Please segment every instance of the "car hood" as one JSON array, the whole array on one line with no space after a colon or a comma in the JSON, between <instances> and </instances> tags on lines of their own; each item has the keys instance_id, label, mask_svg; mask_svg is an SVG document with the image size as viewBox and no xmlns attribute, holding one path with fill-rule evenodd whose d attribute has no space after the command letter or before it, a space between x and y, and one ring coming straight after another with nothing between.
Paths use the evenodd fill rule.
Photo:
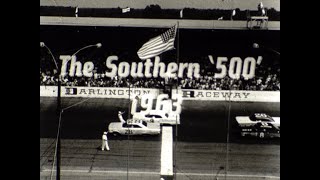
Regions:
<instances>
[{"instance_id":1,"label":"car hood","mask_svg":"<svg viewBox=\"0 0 320 180\"><path fill-rule=\"evenodd\" d=\"M248 123L252 123L252 122L248 116L236 116L236 120L239 124Z\"/></svg>"},{"instance_id":2,"label":"car hood","mask_svg":"<svg viewBox=\"0 0 320 180\"><path fill-rule=\"evenodd\" d=\"M120 122L113 122L109 124L108 128L109 132L111 130L120 128L122 125L122 123Z\"/></svg>"}]
</instances>

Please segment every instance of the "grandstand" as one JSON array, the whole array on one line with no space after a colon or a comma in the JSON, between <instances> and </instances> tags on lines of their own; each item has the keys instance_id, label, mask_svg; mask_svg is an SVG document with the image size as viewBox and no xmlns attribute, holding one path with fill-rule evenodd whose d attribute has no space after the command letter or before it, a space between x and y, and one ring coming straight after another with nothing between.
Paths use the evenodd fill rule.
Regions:
<instances>
[{"instance_id":1,"label":"grandstand","mask_svg":"<svg viewBox=\"0 0 320 180\"><path fill-rule=\"evenodd\" d=\"M214 21L212 27L212 22L204 22L205 24L200 26L200 28L208 26L211 28L246 28L275 29L279 30L280 26L280 1L276 0L265 0L261 1L255 0L242 1L238 0L215 0L211 1L203 0L195 2L191 1L171 1L168 3L159 0L149 1L142 0L134 1L104 1L100 0L88 1L63 1L42 0L40 3L40 24L57 23L67 25L73 24L76 20L76 24L91 25L116 26L127 26L128 21L124 20L130 18L129 23L133 26L150 26L149 23L142 25L140 19L145 19L148 23L148 19L163 19L172 20L176 19L185 20L207 20ZM198 22L190 23L182 21L180 28L187 28L194 23L200 23ZM264 2L263 13L263 17L261 17L261 9L257 10L257 6L260 2ZM243 21L247 23L234 22L230 23L224 21ZM111 18L109 19L94 19L97 17ZM70 17L76 17L78 20L70 19ZM162 22L159 27L163 26ZM199 29L199 26L194 27ZM122 10L127 9L126 12Z\"/></svg>"}]
</instances>

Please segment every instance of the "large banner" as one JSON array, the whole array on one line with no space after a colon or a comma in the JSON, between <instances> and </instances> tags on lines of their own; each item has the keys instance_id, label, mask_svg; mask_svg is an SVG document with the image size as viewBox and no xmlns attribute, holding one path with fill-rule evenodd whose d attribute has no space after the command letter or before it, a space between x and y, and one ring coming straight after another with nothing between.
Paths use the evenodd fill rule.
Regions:
<instances>
[{"instance_id":1,"label":"large banner","mask_svg":"<svg viewBox=\"0 0 320 180\"><path fill-rule=\"evenodd\" d=\"M146 94L151 94L156 95L160 94L158 89L134 88L136 89L122 88L109 88L87 87L61 87L61 97L71 97L92 98L133 98L136 96L142 96ZM40 96L45 97L57 97L58 88L55 86L40 86Z\"/></svg>"},{"instance_id":2,"label":"large banner","mask_svg":"<svg viewBox=\"0 0 320 180\"><path fill-rule=\"evenodd\" d=\"M198 62L180 63L173 62L167 63L161 62L160 56L155 56L154 59L149 58L145 62L141 62L119 61L119 57L116 55L108 56L105 62L106 66L106 70L99 75L103 74L105 77L114 78L112 77L129 78L127 77L136 78L174 78L184 78L197 79L201 77L200 72L205 69ZM233 79L240 79L241 75L245 80L254 79L256 67L262 63L262 56L254 57L246 57L244 60L239 57L232 57L229 59L226 57L217 57L217 60L213 59L212 55L208 55L208 59L212 66L221 71L213 72L213 78L221 79L228 76ZM60 55L60 59L62 63L61 72L62 78L67 76L72 77L87 77L91 78L94 74L93 71L96 66L93 61L87 61L83 64L77 60L76 56Z\"/></svg>"},{"instance_id":3,"label":"large banner","mask_svg":"<svg viewBox=\"0 0 320 180\"><path fill-rule=\"evenodd\" d=\"M184 89L227 90L265 90L269 91L280 90L280 62L279 43L280 31L214 30L175 29L169 27L161 29L157 28L130 28L118 27L40 26L40 49L40 85L57 85L57 72L61 72L62 85L71 86L112 87L122 87L159 88L170 80L174 81ZM140 59L139 53L147 57ZM166 46L170 41L170 48Z\"/></svg>"}]
</instances>

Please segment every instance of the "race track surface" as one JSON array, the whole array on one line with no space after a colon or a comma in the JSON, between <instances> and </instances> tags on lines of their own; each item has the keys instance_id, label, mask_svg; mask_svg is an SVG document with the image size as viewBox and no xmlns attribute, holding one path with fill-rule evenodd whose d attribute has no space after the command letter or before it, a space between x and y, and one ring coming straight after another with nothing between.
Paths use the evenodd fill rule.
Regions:
<instances>
[{"instance_id":1,"label":"race track surface","mask_svg":"<svg viewBox=\"0 0 320 180\"><path fill-rule=\"evenodd\" d=\"M234 117L238 115L248 115L254 112L263 112L273 116L280 116L280 103L237 103L205 101L184 101L182 105L181 123L177 128L177 138L174 126L174 158L176 165L176 179L180 180L201 179L243 179L280 179L280 139L272 139L242 138L238 136ZM61 135L62 139L61 160L61 169L62 179L127 179L128 175L132 179L159 179L161 146L161 136L148 136L142 137L124 136L118 137L108 136L109 140L110 151L100 151L102 132L106 130L109 123L118 121L117 110L126 110L125 118L128 111L128 100L122 99L96 99L62 98L62 106L65 110L62 115ZM55 140L57 127L56 98L40 98L40 173L41 179L50 179L51 172L55 175L55 171L51 171L55 149ZM230 143L226 144L228 121L230 122ZM81 101L85 102L72 107L67 108ZM230 117L228 114L230 106Z\"/></svg>"},{"instance_id":2,"label":"race track surface","mask_svg":"<svg viewBox=\"0 0 320 180\"><path fill-rule=\"evenodd\" d=\"M99 147L101 146L100 140L62 140L61 159L61 179L97 179L118 180L127 179L127 174L131 180L140 179L159 179L160 166L161 142L153 137L153 141L135 140L123 140L115 139L109 141L110 151L101 151ZM280 179L280 146L276 145L270 145L252 144L254 145L229 144L229 155L226 150L227 147L225 143L202 143L178 142L176 152L176 176L178 180L201 179L214 179L216 176L219 179L257 179ZM40 171L41 179L50 179L52 167L55 141L52 139L40 139ZM53 171L53 178L55 178L55 171Z\"/></svg>"},{"instance_id":3,"label":"race track surface","mask_svg":"<svg viewBox=\"0 0 320 180\"><path fill-rule=\"evenodd\" d=\"M230 129L230 141L239 142L236 125L235 116L246 116L256 112L263 112L273 116L280 116L280 103L269 103L263 102L259 103L243 102L233 102L229 104L229 102L207 101L183 101L182 106L182 111L180 117L181 124L178 127L178 140L182 141L201 142L226 142L228 122ZM102 99L66 98L62 98L62 108L65 109L62 114L61 129L61 137L71 139L95 139L100 138L101 134L106 130L109 122L119 122L117 114L119 110L127 112L123 115L124 118L128 117L129 102L125 99ZM45 138L52 138L56 136L57 131L58 117L56 113L56 98L41 97L40 102L40 137ZM230 117L228 114L230 105ZM76 103L83 102L79 104Z\"/></svg>"}]
</instances>

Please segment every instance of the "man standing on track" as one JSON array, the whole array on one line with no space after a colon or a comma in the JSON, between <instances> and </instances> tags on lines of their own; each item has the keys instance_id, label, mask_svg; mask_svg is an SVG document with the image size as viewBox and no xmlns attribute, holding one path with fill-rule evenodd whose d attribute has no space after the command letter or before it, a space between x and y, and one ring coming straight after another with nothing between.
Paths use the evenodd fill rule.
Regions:
<instances>
[{"instance_id":1,"label":"man standing on track","mask_svg":"<svg viewBox=\"0 0 320 180\"><path fill-rule=\"evenodd\" d=\"M134 114L137 110L139 99L138 95L137 97L136 95L134 99L132 99L131 106L131 113L133 116L133 112Z\"/></svg>"},{"instance_id":2,"label":"man standing on track","mask_svg":"<svg viewBox=\"0 0 320 180\"><path fill-rule=\"evenodd\" d=\"M125 123L126 122L122 116L123 113L124 115L124 112L118 111L118 117L121 123Z\"/></svg>"},{"instance_id":3,"label":"man standing on track","mask_svg":"<svg viewBox=\"0 0 320 180\"><path fill-rule=\"evenodd\" d=\"M104 134L102 136L102 145L101 150L104 151L105 147L108 152L110 149L108 144L107 133L109 132L104 132Z\"/></svg>"}]
</instances>

